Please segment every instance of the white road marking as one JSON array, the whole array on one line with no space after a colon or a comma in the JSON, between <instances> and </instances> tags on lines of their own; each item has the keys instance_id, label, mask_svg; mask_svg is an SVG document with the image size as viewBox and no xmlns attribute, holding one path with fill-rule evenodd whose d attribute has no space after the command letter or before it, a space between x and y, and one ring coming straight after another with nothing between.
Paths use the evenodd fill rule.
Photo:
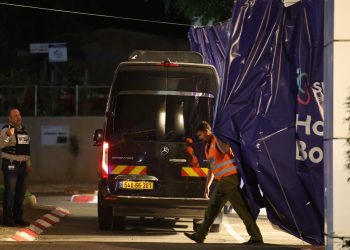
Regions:
<instances>
[{"instance_id":1,"label":"white road marking","mask_svg":"<svg viewBox=\"0 0 350 250\"><path fill-rule=\"evenodd\" d=\"M224 215L223 218L223 225L225 228L228 234L232 236L237 242L238 240L238 243L242 243L245 242L245 239L233 229L233 228L228 222L226 215Z\"/></svg>"},{"instance_id":2,"label":"white road marking","mask_svg":"<svg viewBox=\"0 0 350 250\"><path fill-rule=\"evenodd\" d=\"M51 213L58 216L62 218L66 216L66 214L56 209L52 211L51 212Z\"/></svg>"},{"instance_id":3,"label":"white road marking","mask_svg":"<svg viewBox=\"0 0 350 250\"><path fill-rule=\"evenodd\" d=\"M60 207L56 207L55 211L56 210L60 212L67 214L66 215L70 214L70 212L69 211L65 209Z\"/></svg>"},{"instance_id":4,"label":"white road marking","mask_svg":"<svg viewBox=\"0 0 350 250\"><path fill-rule=\"evenodd\" d=\"M34 221L40 224L46 228L48 228L52 226L52 224L50 224L42 219L37 219L39 220Z\"/></svg>"},{"instance_id":5,"label":"white road marking","mask_svg":"<svg viewBox=\"0 0 350 250\"><path fill-rule=\"evenodd\" d=\"M4 238L0 240L3 241L17 241L11 238Z\"/></svg>"},{"instance_id":6,"label":"white road marking","mask_svg":"<svg viewBox=\"0 0 350 250\"><path fill-rule=\"evenodd\" d=\"M49 213L48 214L44 214L46 215L42 216L56 223L57 223L61 220L56 216L53 215Z\"/></svg>"},{"instance_id":7,"label":"white road marking","mask_svg":"<svg viewBox=\"0 0 350 250\"><path fill-rule=\"evenodd\" d=\"M35 238L25 232L21 231L19 231L15 233L17 234L17 235L29 241L31 241L35 240Z\"/></svg>"},{"instance_id":8,"label":"white road marking","mask_svg":"<svg viewBox=\"0 0 350 250\"><path fill-rule=\"evenodd\" d=\"M31 224L28 228L38 234L40 234L44 231L42 229L38 227L33 224Z\"/></svg>"}]
</instances>

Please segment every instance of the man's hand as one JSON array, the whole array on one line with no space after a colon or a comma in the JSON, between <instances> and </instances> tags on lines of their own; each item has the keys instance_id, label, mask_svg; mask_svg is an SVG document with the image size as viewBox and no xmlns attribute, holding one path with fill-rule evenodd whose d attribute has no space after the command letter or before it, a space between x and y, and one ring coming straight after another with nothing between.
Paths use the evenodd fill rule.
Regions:
<instances>
[{"instance_id":1,"label":"man's hand","mask_svg":"<svg viewBox=\"0 0 350 250\"><path fill-rule=\"evenodd\" d=\"M205 188L204 195L205 198L209 198L210 187L212 182L214 178L214 174L212 172L210 168L209 168L207 176Z\"/></svg>"},{"instance_id":2,"label":"man's hand","mask_svg":"<svg viewBox=\"0 0 350 250\"><path fill-rule=\"evenodd\" d=\"M6 132L6 135L10 137L11 136L14 134L14 128L10 128L10 126L8 126L8 128Z\"/></svg>"},{"instance_id":3,"label":"man's hand","mask_svg":"<svg viewBox=\"0 0 350 250\"><path fill-rule=\"evenodd\" d=\"M209 198L209 188L207 185L204 192L204 197L207 198Z\"/></svg>"}]
</instances>

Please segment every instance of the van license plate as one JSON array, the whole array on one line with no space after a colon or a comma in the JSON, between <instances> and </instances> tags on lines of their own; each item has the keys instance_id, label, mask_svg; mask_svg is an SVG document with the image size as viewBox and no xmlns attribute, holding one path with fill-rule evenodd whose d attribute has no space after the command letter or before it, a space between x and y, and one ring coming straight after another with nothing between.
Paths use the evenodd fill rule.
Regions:
<instances>
[{"instance_id":1,"label":"van license plate","mask_svg":"<svg viewBox=\"0 0 350 250\"><path fill-rule=\"evenodd\" d=\"M153 187L153 182L141 181L120 181L119 184L119 188L122 189L140 190L153 190L154 186Z\"/></svg>"}]
</instances>

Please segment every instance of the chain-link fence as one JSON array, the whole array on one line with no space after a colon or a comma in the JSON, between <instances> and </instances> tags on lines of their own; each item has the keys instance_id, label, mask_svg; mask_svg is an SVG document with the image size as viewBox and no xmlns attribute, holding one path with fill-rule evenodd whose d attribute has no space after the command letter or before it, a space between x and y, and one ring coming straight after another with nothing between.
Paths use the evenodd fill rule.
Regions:
<instances>
[{"instance_id":1,"label":"chain-link fence","mask_svg":"<svg viewBox=\"0 0 350 250\"><path fill-rule=\"evenodd\" d=\"M61 86L41 86L36 85L32 86L0 86L0 116L7 116L8 109L14 107L19 108L23 116L99 116L104 114L108 96L109 86L94 86L90 85L65 87Z\"/></svg>"}]
</instances>

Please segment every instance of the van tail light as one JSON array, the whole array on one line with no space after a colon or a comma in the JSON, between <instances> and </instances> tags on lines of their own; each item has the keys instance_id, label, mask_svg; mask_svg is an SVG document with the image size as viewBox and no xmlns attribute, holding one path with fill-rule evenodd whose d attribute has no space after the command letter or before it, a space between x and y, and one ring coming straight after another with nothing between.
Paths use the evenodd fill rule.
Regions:
<instances>
[{"instance_id":1,"label":"van tail light","mask_svg":"<svg viewBox=\"0 0 350 250\"><path fill-rule=\"evenodd\" d=\"M171 62L170 60L167 60L161 63L156 64L159 66L168 67L179 67L179 64Z\"/></svg>"},{"instance_id":2,"label":"van tail light","mask_svg":"<svg viewBox=\"0 0 350 250\"><path fill-rule=\"evenodd\" d=\"M108 152L109 146L108 142L103 142L103 146L102 159L100 173L101 178L103 179L107 179L108 177Z\"/></svg>"}]
</instances>

